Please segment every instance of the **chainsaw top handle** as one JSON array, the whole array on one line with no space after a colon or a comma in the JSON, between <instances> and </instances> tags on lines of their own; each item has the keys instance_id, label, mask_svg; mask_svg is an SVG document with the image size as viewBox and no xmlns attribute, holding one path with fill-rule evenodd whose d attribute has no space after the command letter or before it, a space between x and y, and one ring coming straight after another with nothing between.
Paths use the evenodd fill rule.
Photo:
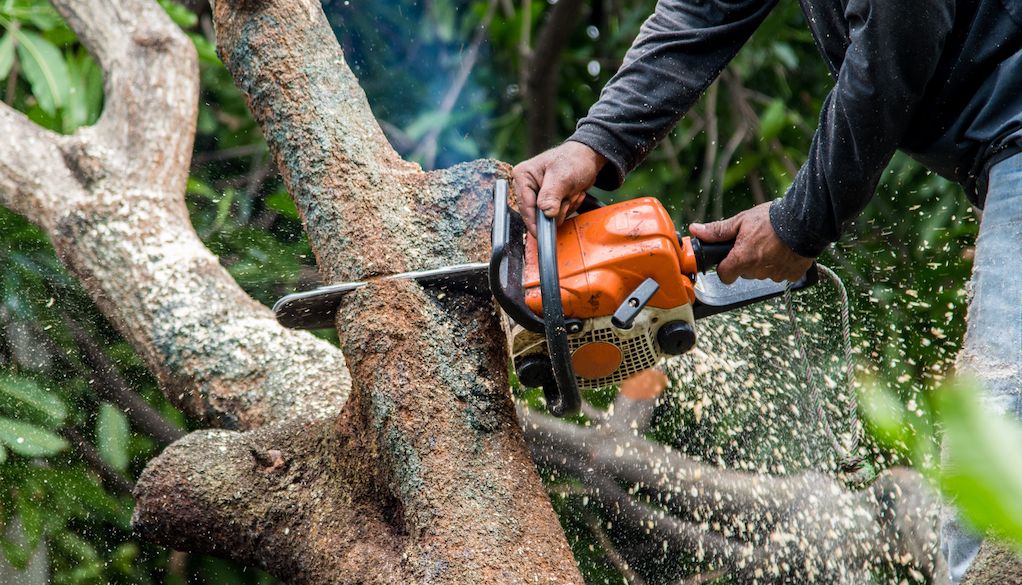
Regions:
<instances>
[{"instance_id":1,"label":"chainsaw top handle","mask_svg":"<svg viewBox=\"0 0 1022 585\"><path fill-rule=\"evenodd\" d=\"M509 192L507 180L497 180L494 192L494 217L492 229L493 250L488 269L488 277L491 292L504 312L517 324L531 332L545 335L547 344L551 370L542 384L549 412L557 416L571 415L579 411L581 400L572 364L567 337L568 329L581 325L575 320L568 321L564 316L557 263L556 240L556 220L547 217L538 209L537 240L543 310L542 319L524 303L523 276L525 257L525 227L521 216L510 209L508 198ZM582 213L603 206L598 200L588 195L578 211Z\"/></svg>"},{"instance_id":2,"label":"chainsaw top handle","mask_svg":"<svg viewBox=\"0 0 1022 585\"><path fill-rule=\"evenodd\" d=\"M545 329L542 320L525 305L522 278L524 267L524 243L525 227L521 216L510 209L508 199L508 182L502 178L496 181L494 192L494 217L492 227L492 253L488 268L489 289L504 312L517 324L534 333L543 333Z\"/></svg>"},{"instance_id":3,"label":"chainsaw top handle","mask_svg":"<svg viewBox=\"0 0 1022 585\"><path fill-rule=\"evenodd\" d=\"M567 336L569 325L566 321L562 303L556 251L556 235L557 231L556 218L548 217L537 206L537 242L540 285L546 341L553 375L553 384L544 384L543 389L549 411L555 416L561 417L575 414L580 410L581 399L571 359L571 354Z\"/></svg>"}]
</instances>

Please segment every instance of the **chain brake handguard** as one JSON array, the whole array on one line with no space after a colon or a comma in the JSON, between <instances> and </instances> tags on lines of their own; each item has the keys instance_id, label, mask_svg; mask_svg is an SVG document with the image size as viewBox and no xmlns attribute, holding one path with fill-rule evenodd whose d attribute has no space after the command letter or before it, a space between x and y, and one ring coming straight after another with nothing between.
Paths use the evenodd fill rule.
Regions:
<instances>
[{"instance_id":1,"label":"chain brake handguard","mask_svg":"<svg viewBox=\"0 0 1022 585\"><path fill-rule=\"evenodd\" d=\"M581 398L572 364L567 336L568 328L561 300L556 251L556 219L547 217L537 209L537 242L543 312L542 319L526 305L523 282L525 259L525 226L521 216L509 208L508 185L505 180L498 180L495 189L492 231L492 253L488 271L488 277L491 291L498 303L511 320L527 330L545 336L551 372L542 385L549 412L555 416L561 417L576 414L581 407ZM588 206L599 205L593 197Z\"/></svg>"}]
</instances>

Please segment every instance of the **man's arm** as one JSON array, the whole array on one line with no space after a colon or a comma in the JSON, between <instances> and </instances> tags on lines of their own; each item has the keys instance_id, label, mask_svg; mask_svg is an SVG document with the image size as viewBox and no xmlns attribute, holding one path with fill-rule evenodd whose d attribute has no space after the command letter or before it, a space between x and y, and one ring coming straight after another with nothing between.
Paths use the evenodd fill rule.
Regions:
<instances>
[{"instance_id":1,"label":"man's arm","mask_svg":"<svg viewBox=\"0 0 1022 585\"><path fill-rule=\"evenodd\" d=\"M729 284L738 277L792 280L809 267L810 258L817 256L827 245L838 240L845 224L857 216L871 199L883 171L903 139L914 112L940 60L943 47L954 22L954 0L851 0L845 12L850 26L850 42L835 85L825 101L808 157L785 196L777 201L761 205L718 223L690 226L691 233L707 241L737 240L734 249L716 269L722 281Z\"/></svg>"},{"instance_id":2,"label":"man's arm","mask_svg":"<svg viewBox=\"0 0 1022 585\"><path fill-rule=\"evenodd\" d=\"M805 162L785 196L770 207L770 219L776 233L789 247L802 256L815 257L829 244L838 240L846 224L857 216L873 196L882 173L901 142L940 59L945 41L953 26L955 5L952 0L853 0L847 6L846 15L850 23L850 44L834 87L824 102L817 131Z\"/></svg>"},{"instance_id":3,"label":"man's arm","mask_svg":"<svg viewBox=\"0 0 1022 585\"><path fill-rule=\"evenodd\" d=\"M653 15L644 23L639 35L626 55L623 64L569 141L516 166L513 174L520 209L530 230L534 230L536 201L546 215L565 215L579 193L595 185L607 189L618 188L623 179L671 129L733 57L774 6L777 0L660 0Z\"/></svg>"},{"instance_id":4,"label":"man's arm","mask_svg":"<svg viewBox=\"0 0 1022 585\"><path fill-rule=\"evenodd\" d=\"M568 139L588 145L608 160L596 181L596 187L611 190L620 186L626 174L635 168L660 140L664 138L709 86L776 5L776 0L660 0L653 15L644 23L637 38L625 56L623 65L603 90L599 100L578 124L576 132Z\"/></svg>"}]
</instances>

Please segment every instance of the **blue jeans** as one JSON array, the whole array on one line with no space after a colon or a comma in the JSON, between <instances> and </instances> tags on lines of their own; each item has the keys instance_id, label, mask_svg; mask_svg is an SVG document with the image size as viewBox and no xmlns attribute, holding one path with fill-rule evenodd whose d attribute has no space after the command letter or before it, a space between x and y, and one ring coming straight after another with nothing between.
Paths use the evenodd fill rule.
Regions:
<instances>
[{"instance_id":1,"label":"blue jeans","mask_svg":"<svg viewBox=\"0 0 1022 585\"><path fill-rule=\"evenodd\" d=\"M988 192L977 238L972 280L972 297L969 305L967 330L962 351L958 360L958 371L976 376L984 383L983 401L991 410L1022 419L1022 294L1022 154L1011 157L995 165L990 171ZM970 530L950 506L945 506L942 516L941 551L946 558L952 583L958 584L979 550L983 538ZM945 461L949 449L954 447L944 442Z\"/></svg>"}]
</instances>

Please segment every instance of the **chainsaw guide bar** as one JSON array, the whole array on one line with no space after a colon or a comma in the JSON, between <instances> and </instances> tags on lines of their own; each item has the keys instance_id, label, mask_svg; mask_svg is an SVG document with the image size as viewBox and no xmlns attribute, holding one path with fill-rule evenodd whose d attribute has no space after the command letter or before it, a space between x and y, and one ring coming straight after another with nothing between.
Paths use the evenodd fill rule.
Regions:
<instances>
[{"instance_id":1,"label":"chainsaw guide bar","mask_svg":"<svg viewBox=\"0 0 1022 585\"><path fill-rule=\"evenodd\" d=\"M323 329L334 328L336 315L344 296L367 285L373 281L358 281L324 286L308 291L290 294L278 300L272 307L278 322L285 327L296 329ZM486 279L488 263L468 263L436 269L402 273L381 277L374 282L402 280L412 280L425 287L484 293L488 290Z\"/></svg>"}]
</instances>

